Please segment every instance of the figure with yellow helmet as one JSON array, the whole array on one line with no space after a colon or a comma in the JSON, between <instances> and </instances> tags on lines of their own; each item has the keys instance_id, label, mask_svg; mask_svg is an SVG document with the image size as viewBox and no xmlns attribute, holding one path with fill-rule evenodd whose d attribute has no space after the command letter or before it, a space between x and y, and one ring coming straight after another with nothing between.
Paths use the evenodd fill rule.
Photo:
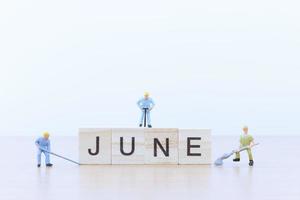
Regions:
<instances>
[{"instance_id":1,"label":"figure with yellow helmet","mask_svg":"<svg viewBox=\"0 0 300 200\"><path fill-rule=\"evenodd\" d=\"M44 136L39 138L35 141L35 145L36 145L38 149L37 154L37 167L40 167L41 165L41 154L43 153L45 156L45 162L47 167L51 167L53 165L50 162L50 156L48 152L50 152L51 151L50 146L50 142L49 138L50 134L48 132L44 132L43 135Z\"/></svg>"},{"instance_id":2,"label":"figure with yellow helmet","mask_svg":"<svg viewBox=\"0 0 300 200\"><path fill-rule=\"evenodd\" d=\"M155 104L152 98L150 98L150 96L148 92L145 92L144 95L144 97L140 99L137 103L138 107L141 109L141 113L140 122L139 126L142 127L144 120L144 126L146 126L146 122L147 120L148 128L152 128L150 115L150 111L154 108Z\"/></svg>"},{"instance_id":3,"label":"figure with yellow helmet","mask_svg":"<svg viewBox=\"0 0 300 200\"><path fill-rule=\"evenodd\" d=\"M249 166L253 166L254 164L251 148L254 144L254 139L252 135L248 134L248 126L244 126L243 129L243 133L240 137L240 148L249 146L249 148L247 148L247 150L249 161ZM239 162L240 160L240 153L238 152L236 152L236 158L233 159L234 162Z\"/></svg>"}]
</instances>

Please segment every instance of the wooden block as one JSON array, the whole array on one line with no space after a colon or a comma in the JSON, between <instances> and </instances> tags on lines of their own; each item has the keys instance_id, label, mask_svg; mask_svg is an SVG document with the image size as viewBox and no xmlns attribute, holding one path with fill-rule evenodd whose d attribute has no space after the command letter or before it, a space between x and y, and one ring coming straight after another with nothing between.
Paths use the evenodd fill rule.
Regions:
<instances>
[{"instance_id":1,"label":"wooden block","mask_svg":"<svg viewBox=\"0 0 300 200\"><path fill-rule=\"evenodd\" d=\"M111 143L112 129L79 129L79 162L82 164L111 164Z\"/></svg>"},{"instance_id":2,"label":"wooden block","mask_svg":"<svg viewBox=\"0 0 300 200\"><path fill-rule=\"evenodd\" d=\"M145 135L145 163L148 164L178 164L178 129L154 128L150 128L152 129L144 129Z\"/></svg>"},{"instance_id":3,"label":"wooden block","mask_svg":"<svg viewBox=\"0 0 300 200\"><path fill-rule=\"evenodd\" d=\"M144 161L145 148L144 141L145 143L144 133L143 129L137 128L129 128L125 129L112 129L112 164L144 164L145 160Z\"/></svg>"},{"instance_id":4,"label":"wooden block","mask_svg":"<svg viewBox=\"0 0 300 200\"><path fill-rule=\"evenodd\" d=\"M179 129L179 164L211 164L211 130L207 129Z\"/></svg>"}]
</instances>

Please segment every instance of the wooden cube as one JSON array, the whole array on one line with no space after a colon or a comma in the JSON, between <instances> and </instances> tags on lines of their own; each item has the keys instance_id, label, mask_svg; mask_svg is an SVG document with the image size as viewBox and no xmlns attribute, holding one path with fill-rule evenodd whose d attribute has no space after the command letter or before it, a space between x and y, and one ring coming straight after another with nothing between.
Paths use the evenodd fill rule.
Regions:
<instances>
[{"instance_id":1,"label":"wooden cube","mask_svg":"<svg viewBox=\"0 0 300 200\"><path fill-rule=\"evenodd\" d=\"M154 128L150 128L152 129L144 129L145 135L145 163L148 164L178 164L178 129Z\"/></svg>"},{"instance_id":2,"label":"wooden cube","mask_svg":"<svg viewBox=\"0 0 300 200\"><path fill-rule=\"evenodd\" d=\"M145 160L145 155L144 157L145 152L145 148L144 141L145 143L144 133L143 129L135 128L128 128L124 129L118 128L120 129L112 129L112 164L144 164Z\"/></svg>"},{"instance_id":3,"label":"wooden cube","mask_svg":"<svg viewBox=\"0 0 300 200\"><path fill-rule=\"evenodd\" d=\"M92 128L88 129L79 129L79 162L82 164L111 164L111 148L112 142L111 144L112 129L103 129Z\"/></svg>"},{"instance_id":4,"label":"wooden cube","mask_svg":"<svg viewBox=\"0 0 300 200\"><path fill-rule=\"evenodd\" d=\"M210 164L211 162L211 130L207 129L179 129L179 164Z\"/></svg>"}]
</instances>

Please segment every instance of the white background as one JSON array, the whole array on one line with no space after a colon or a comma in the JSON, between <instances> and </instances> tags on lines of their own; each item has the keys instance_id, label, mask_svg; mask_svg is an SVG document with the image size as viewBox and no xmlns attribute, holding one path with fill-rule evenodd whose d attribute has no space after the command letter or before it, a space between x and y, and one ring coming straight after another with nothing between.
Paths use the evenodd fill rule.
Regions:
<instances>
[{"instance_id":1,"label":"white background","mask_svg":"<svg viewBox=\"0 0 300 200\"><path fill-rule=\"evenodd\" d=\"M232 0L211 0L207 1L191 0L111 0L107 1L91 0L54 0L50 1L36 0L11 0L0 2L0 135L37 135L46 130L57 135L76 135L79 127L133 127L138 125L139 111L135 104L145 90L150 92L157 105L152 114L153 127L208 128L212 128L215 135L230 134L240 134L242 125L248 125L253 134L283 135L300 134L300 78L300 22L299 1L257 0L248 1Z\"/></svg>"}]
</instances>

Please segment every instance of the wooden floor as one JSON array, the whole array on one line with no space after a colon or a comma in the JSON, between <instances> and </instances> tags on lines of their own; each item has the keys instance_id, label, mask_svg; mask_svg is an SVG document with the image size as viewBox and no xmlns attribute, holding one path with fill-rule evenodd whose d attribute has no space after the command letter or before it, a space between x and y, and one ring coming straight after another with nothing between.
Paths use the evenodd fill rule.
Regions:
<instances>
[{"instance_id":1,"label":"wooden floor","mask_svg":"<svg viewBox=\"0 0 300 200\"><path fill-rule=\"evenodd\" d=\"M44 167L37 169L35 161L35 149L33 137L0 137L1 160L0 183L0 199L6 200L13 199L23 200L48 199L64 199L68 200L85 199L100 199L104 200L117 199L141 199L145 200L156 199L226 199L230 200L259 199L266 200L270 199L287 200L291 199L300 200L300 137L256 137L256 141L261 143L253 151L255 166L249 168L246 153L241 154L243 160L239 163L233 163L230 159L226 160L224 166L218 167L207 165L179 165L132 165L78 166L60 159L52 157L54 168L48 169ZM52 137L52 150L71 158L77 160L78 150L77 137ZM213 155L214 159L226 152L231 151L232 147L237 145L238 136L236 137L213 137Z\"/></svg>"}]
</instances>

